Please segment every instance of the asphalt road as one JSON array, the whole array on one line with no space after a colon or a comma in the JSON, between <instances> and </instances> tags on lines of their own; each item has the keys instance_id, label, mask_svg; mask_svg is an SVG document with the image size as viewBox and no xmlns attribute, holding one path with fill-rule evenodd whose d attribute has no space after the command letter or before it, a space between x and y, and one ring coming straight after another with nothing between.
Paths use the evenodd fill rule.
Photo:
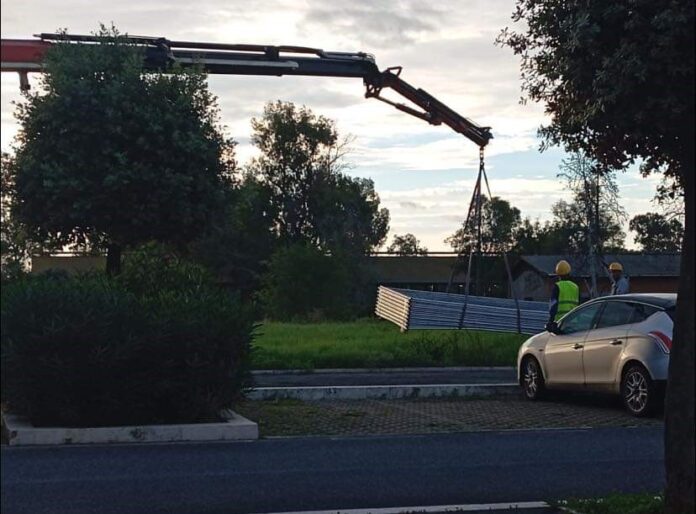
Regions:
<instances>
[{"instance_id":1,"label":"asphalt road","mask_svg":"<svg viewBox=\"0 0 696 514\"><path fill-rule=\"evenodd\" d=\"M2 514L39 513L122 513L137 514L246 513L359 508L547 500L575 496L594 496L614 491L635 492L660 490L663 482L662 430L658 428L616 428L608 429L489 432L443 435L389 437L272 439L246 443L180 444L42 448L3 448L1 452L2 468Z\"/></svg>"},{"instance_id":2,"label":"asphalt road","mask_svg":"<svg viewBox=\"0 0 696 514\"><path fill-rule=\"evenodd\" d=\"M321 370L309 373L278 372L270 373L254 373L255 387L294 387L317 386L355 386L378 385L411 385L434 384L471 384L516 383L516 373L514 368L418 368L413 369L337 372L322 372Z\"/></svg>"}]
</instances>

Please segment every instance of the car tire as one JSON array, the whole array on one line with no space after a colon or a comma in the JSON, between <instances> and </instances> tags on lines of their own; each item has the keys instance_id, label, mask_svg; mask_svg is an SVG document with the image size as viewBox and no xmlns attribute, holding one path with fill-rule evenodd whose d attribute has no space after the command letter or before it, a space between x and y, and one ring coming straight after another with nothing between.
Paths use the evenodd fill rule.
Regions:
<instances>
[{"instance_id":1,"label":"car tire","mask_svg":"<svg viewBox=\"0 0 696 514\"><path fill-rule=\"evenodd\" d=\"M546 393L545 383L539 362L533 357L527 357L522 361L521 372L521 380L520 380L526 399L533 401L541 400L545 397Z\"/></svg>"},{"instance_id":2,"label":"car tire","mask_svg":"<svg viewBox=\"0 0 696 514\"><path fill-rule=\"evenodd\" d=\"M632 363L623 371L620 389L622 400L627 411L637 417L648 417L654 415L658 409L662 400L659 389L646 369L641 364Z\"/></svg>"}]
</instances>

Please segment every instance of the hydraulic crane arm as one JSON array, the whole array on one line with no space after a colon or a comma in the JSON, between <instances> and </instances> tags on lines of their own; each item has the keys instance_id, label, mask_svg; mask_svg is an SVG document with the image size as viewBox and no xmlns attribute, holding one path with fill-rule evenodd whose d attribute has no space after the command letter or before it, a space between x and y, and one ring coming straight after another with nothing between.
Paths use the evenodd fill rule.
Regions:
<instances>
[{"instance_id":1,"label":"hydraulic crane arm","mask_svg":"<svg viewBox=\"0 0 696 514\"><path fill-rule=\"evenodd\" d=\"M379 70L372 55L364 53L326 52L319 49L305 47L207 43L174 41L161 38L129 36L128 41L144 48L144 68L148 70L162 70L175 63L184 67L200 64L208 74L257 75L281 76L286 75L361 78L366 88L365 97L378 99L404 112L424 120L433 125L445 124L483 148L492 137L489 127L481 127L456 112L423 90L415 88L400 78L401 66ZM28 88L27 72L41 72L44 54L53 44L77 42L93 43L100 40L93 36L54 34L39 34L39 40L1 40L1 71L19 72L21 88ZM380 94L384 88L390 88L422 110L383 98Z\"/></svg>"}]
</instances>

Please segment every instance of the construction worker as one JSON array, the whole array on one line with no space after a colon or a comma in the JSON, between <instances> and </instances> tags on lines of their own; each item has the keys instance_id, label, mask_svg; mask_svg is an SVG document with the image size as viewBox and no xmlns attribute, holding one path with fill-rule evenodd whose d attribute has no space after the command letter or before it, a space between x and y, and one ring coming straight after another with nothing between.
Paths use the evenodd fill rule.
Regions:
<instances>
[{"instance_id":1,"label":"construction worker","mask_svg":"<svg viewBox=\"0 0 696 514\"><path fill-rule=\"evenodd\" d=\"M556 282L553 288L549 306L549 320L547 324L547 329L553 329L556 323L559 319L578 305L579 301L579 287L572 281L568 279L571 271L571 266L566 260L560 260L555 267L555 272Z\"/></svg>"},{"instance_id":2,"label":"construction worker","mask_svg":"<svg viewBox=\"0 0 696 514\"><path fill-rule=\"evenodd\" d=\"M611 295L629 294L629 284L626 278L623 273L623 266L618 262L612 262L609 266L610 273L612 282L611 291Z\"/></svg>"}]
</instances>

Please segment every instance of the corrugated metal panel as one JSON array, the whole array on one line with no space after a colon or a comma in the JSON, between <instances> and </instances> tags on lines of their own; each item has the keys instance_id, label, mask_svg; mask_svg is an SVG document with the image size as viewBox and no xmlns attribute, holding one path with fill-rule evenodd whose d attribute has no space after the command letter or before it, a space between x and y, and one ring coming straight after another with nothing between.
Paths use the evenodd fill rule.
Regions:
<instances>
[{"instance_id":1,"label":"corrugated metal panel","mask_svg":"<svg viewBox=\"0 0 696 514\"><path fill-rule=\"evenodd\" d=\"M494 298L390 288L382 286L378 291L376 310L378 316L393 322L403 330L416 329L459 329L463 328L510 332L517 332L519 324L520 333L531 334L543 331L548 317L548 306L545 302L519 301L519 321L517 307L513 299Z\"/></svg>"}]
</instances>

